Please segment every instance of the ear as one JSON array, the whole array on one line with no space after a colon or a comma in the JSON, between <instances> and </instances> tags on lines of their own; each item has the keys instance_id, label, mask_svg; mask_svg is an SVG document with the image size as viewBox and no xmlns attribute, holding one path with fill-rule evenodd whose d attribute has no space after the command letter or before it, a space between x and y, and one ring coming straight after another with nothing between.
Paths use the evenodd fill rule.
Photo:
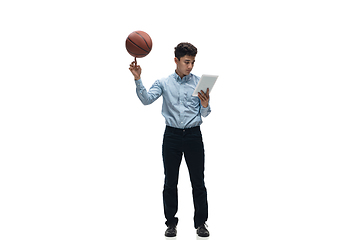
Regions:
<instances>
[{"instance_id":1,"label":"ear","mask_svg":"<svg viewBox=\"0 0 360 240\"><path fill-rule=\"evenodd\" d=\"M175 56L174 60L177 65L179 62L178 58L176 57Z\"/></svg>"}]
</instances>

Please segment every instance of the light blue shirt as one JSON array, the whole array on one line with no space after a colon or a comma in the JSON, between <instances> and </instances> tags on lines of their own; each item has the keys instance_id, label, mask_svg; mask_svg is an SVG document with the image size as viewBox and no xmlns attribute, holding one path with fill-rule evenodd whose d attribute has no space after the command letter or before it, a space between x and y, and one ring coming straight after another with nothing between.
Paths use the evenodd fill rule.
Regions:
<instances>
[{"instance_id":1,"label":"light blue shirt","mask_svg":"<svg viewBox=\"0 0 360 240\"><path fill-rule=\"evenodd\" d=\"M196 86L200 79L200 78L192 74L185 76L181 79L176 73L176 72L165 78L155 81L151 88L147 91L143 84L141 79L135 81L136 85L136 94L144 105L148 105L152 103L161 96L163 96L162 114L165 119L166 125L172 127L182 129L196 127L202 125L202 120L201 116L205 117L209 115L211 111L209 104L207 108L203 107L199 98L192 96Z\"/></svg>"}]
</instances>

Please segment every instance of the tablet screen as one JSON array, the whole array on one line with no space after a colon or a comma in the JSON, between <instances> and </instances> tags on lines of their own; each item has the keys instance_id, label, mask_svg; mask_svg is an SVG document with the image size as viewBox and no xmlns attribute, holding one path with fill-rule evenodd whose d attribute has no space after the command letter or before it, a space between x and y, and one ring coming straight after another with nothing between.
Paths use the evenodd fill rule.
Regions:
<instances>
[{"instance_id":1,"label":"tablet screen","mask_svg":"<svg viewBox=\"0 0 360 240\"><path fill-rule=\"evenodd\" d=\"M209 95L218 77L218 75L209 75L203 74L195 89L195 90L192 95L193 96L198 96L198 92L201 92L201 89L205 94L208 87L209 89Z\"/></svg>"}]
</instances>

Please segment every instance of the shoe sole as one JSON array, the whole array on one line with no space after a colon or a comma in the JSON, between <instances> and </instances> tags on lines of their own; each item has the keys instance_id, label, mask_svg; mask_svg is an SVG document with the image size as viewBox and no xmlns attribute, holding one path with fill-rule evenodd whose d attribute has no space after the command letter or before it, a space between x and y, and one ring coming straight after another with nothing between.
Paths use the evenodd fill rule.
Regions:
<instances>
[{"instance_id":1,"label":"shoe sole","mask_svg":"<svg viewBox=\"0 0 360 240\"><path fill-rule=\"evenodd\" d=\"M197 236L202 238L206 238L210 237L210 234L209 234L206 236L200 236L197 232Z\"/></svg>"}]
</instances>

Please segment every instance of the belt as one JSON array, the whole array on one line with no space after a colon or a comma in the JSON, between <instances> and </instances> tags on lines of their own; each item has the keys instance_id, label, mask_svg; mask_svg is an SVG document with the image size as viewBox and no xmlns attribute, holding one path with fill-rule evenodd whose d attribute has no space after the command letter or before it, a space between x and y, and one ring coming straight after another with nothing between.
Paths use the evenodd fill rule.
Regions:
<instances>
[{"instance_id":1,"label":"belt","mask_svg":"<svg viewBox=\"0 0 360 240\"><path fill-rule=\"evenodd\" d=\"M166 131L167 131L177 134L189 133L194 132L199 132L200 130L200 126L195 127L191 128L189 128L181 129L168 126L166 126Z\"/></svg>"}]
</instances>

